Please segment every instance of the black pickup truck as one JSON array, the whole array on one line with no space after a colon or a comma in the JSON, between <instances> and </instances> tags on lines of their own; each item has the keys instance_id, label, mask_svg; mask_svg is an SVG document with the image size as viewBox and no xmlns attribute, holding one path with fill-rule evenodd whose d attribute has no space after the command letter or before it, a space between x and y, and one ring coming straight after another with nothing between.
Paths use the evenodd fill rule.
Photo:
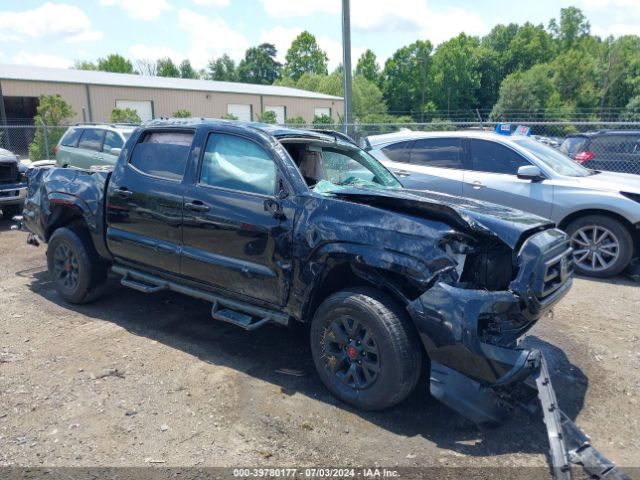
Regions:
<instances>
[{"instance_id":1,"label":"black pickup truck","mask_svg":"<svg viewBox=\"0 0 640 480\"><path fill-rule=\"evenodd\" d=\"M538 365L539 352L520 348L519 339L570 289L574 264L566 235L547 220L504 207L439 194L405 190L390 172L346 137L335 133L297 130L259 124L192 119L148 122L132 134L112 171L42 168L32 172L23 215L25 226L47 244L48 269L59 294L70 303L88 302L98 296L110 270L121 277L122 284L145 293L171 290L212 302L212 317L252 330L270 322L285 325L295 322L309 323L312 352L319 376L328 389L341 400L364 409L382 409L401 402L416 386L423 368L430 368L431 394L476 422L500 421L504 399L530 394L524 381Z\"/></svg>"}]
</instances>

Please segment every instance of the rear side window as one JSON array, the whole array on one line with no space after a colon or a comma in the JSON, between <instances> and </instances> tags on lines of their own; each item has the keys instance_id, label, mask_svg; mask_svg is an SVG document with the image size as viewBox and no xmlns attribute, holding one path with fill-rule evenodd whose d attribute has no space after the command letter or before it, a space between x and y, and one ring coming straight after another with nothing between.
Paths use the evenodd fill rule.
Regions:
<instances>
[{"instance_id":1,"label":"rear side window","mask_svg":"<svg viewBox=\"0 0 640 480\"><path fill-rule=\"evenodd\" d=\"M589 147L589 150L597 154L632 154L637 153L637 149L639 138L632 135L603 135L594 137Z\"/></svg>"},{"instance_id":2,"label":"rear side window","mask_svg":"<svg viewBox=\"0 0 640 480\"><path fill-rule=\"evenodd\" d=\"M60 141L60 144L64 146L77 147L80 136L81 136L82 130L77 128L69 128Z\"/></svg>"},{"instance_id":3,"label":"rear side window","mask_svg":"<svg viewBox=\"0 0 640 480\"><path fill-rule=\"evenodd\" d=\"M433 167L463 169L463 149L461 139L449 138L438 138L436 139L427 139L417 140L411 150L411 164Z\"/></svg>"},{"instance_id":4,"label":"rear side window","mask_svg":"<svg viewBox=\"0 0 640 480\"><path fill-rule=\"evenodd\" d=\"M78 148L96 151L101 151L104 135L104 130L92 129L85 129L82 133L79 141Z\"/></svg>"},{"instance_id":5,"label":"rear side window","mask_svg":"<svg viewBox=\"0 0 640 480\"><path fill-rule=\"evenodd\" d=\"M471 139L470 143L472 164L472 170L477 171L490 173L507 174L516 175L517 171L520 166L531 165L525 158L516 152L496 142L483 140Z\"/></svg>"},{"instance_id":6,"label":"rear side window","mask_svg":"<svg viewBox=\"0 0 640 480\"><path fill-rule=\"evenodd\" d=\"M104 141L103 152L110 154L112 148L122 148L124 143L120 136L116 133L111 131L106 131Z\"/></svg>"},{"instance_id":7,"label":"rear side window","mask_svg":"<svg viewBox=\"0 0 640 480\"><path fill-rule=\"evenodd\" d=\"M173 180L182 180L190 150L194 132L177 132L149 132L144 134L134 148L130 158L130 164L139 171L148 175Z\"/></svg>"},{"instance_id":8,"label":"rear side window","mask_svg":"<svg viewBox=\"0 0 640 480\"><path fill-rule=\"evenodd\" d=\"M413 141L405 141L391 144L381 149L381 150L389 160L397 162L405 163L409 163L409 153L410 153L408 148Z\"/></svg>"},{"instance_id":9,"label":"rear side window","mask_svg":"<svg viewBox=\"0 0 640 480\"><path fill-rule=\"evenodd\" d=\"M202 162L200 177L200 183L211 186L264 195L273 195L275 191L276 175L276 166L268 152L254 142L239 136L224 134L211 134L208 139Z\"/></svg>"}]
</instances>

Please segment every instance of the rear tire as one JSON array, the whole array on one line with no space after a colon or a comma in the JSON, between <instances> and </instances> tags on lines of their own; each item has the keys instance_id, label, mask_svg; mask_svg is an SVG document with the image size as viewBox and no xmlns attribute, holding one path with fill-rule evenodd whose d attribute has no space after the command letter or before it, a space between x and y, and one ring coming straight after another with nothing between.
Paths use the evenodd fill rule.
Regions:
<instances>
[{"instance_id":1,"label":"rear tire","mask_svg":"<svg viewBox=\"0 0 640 480\"><path fill-rule=\"evenodd\" d=\"M88 232L83 228L76 226L70 226L57 229L51 237L48 244L47 257L48 271L56 289L62 298L71 303L79 304L89 302L99 297L107 277L107 268L100 260L99 256L94 247Z\"/></svg>"},{"instance_id":2,"label":"rear tire","mask_svg":"<svg viewBox=\"0 0 640 480\"><path fill-rule=\"evenodd\" d=\"M331 393L341 400L358 408L369 410L381 410L397 404L406 398L414 389L419 379L422 361L422 351L414 328L406 312L390 297L372 288L355 288L338 292L325 299L315 313L310 334L313 359L320 378Z\"/></svg>"},{"instance_id":3,"label":"rear tire","mask_svg":"<svg viewBox=\"0 0 640 480\"><path fill-rule=\"evenodd\" d=\"M631 234L625 226L616 219L603 215L587 215L572 222L566 227L566 231L571 238L571 245L574 250L575 271L579 274L599 278L606 278L614 276L622 272L628 265L633 255L634 243Z\"/></svg>"}]
</instances>

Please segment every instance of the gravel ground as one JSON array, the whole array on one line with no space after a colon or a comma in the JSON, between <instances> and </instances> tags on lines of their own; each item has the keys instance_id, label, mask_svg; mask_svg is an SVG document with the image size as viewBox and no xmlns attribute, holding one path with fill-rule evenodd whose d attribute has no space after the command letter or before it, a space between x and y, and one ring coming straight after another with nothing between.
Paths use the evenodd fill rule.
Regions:
<instances>
[{"instance_id":1,"label":"gravel ground","mask_svg":"<svg viewBox=\"0 0 640 480\"><path fill-rule=\"evenodd\" d=\"M360 412L340 403L326 392L312 368L306 330L267 327L251 333L211 319L208 304L170 293L146 296L111 282L108 293L101 300L85 306L66 305L57 297L45 271L45 247L34 248L25 244L26 233L10 231L8 223L0 220L0 466L216 466L221 467L274 466L461 467L458 473L481 467L537 467L535 478L546 476L547 437L541 419L517 412L501 428L481 429L429 397L425 385L400 406L381 413ZM597 447L608 457L623 467L640 467L640 291L639 284L620 278L608 282L579 279L566 299L534 328L525 342L542 349L548 357L560 405L591 437ZM281 368L302 371L302 377L281 373Z\"/></svg>"}]
</instances>

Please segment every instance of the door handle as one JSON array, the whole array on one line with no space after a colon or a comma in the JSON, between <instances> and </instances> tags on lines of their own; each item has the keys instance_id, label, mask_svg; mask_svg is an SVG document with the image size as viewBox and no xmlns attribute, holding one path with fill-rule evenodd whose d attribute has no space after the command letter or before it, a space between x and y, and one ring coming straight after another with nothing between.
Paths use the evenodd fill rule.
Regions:
<instances>
[{"instance_id":1,"label":"door handle","mask_svg":"<svg viewBox=\"0 0 640 480\"><path fill-rule=\"evenodd\" d=\"M472 188L477 190L482 188L485 186L479 181L473 181L472 184Z\"/></svg>"},{"instance_id":2,"label":"door handle","mask_svg":"<svg viewBox=\"0 0 640 480\"><path fill-rule=\"evenodd\" d=\"M115 190L116 195L117 195L122 198L130 198L133 194L133 192L129 190L125 187L120 187Z\"/></svg>"},{"instance_id":3,"label":"door handle","mask_svg":"<svg viewBox=\"0 0 640 480\"><path fill-rule=\"evenodd\" d=\"M405 170L397 170L393 172L396 175L400 177L407 177L411 175L411 173Z\"/></svg>"},{"instance_id":4,"label":"door handle","mask_svg":"<svg viewBox=\"0 0 640 480\"><path fill-rule=\"evenodd\" d=\"M206 212L210 210L210 207L202 202L198 200L194 200L193 202L188 202L184 204L185 208L192 211L199 212Z\"/></svg>"}]
</instances>

